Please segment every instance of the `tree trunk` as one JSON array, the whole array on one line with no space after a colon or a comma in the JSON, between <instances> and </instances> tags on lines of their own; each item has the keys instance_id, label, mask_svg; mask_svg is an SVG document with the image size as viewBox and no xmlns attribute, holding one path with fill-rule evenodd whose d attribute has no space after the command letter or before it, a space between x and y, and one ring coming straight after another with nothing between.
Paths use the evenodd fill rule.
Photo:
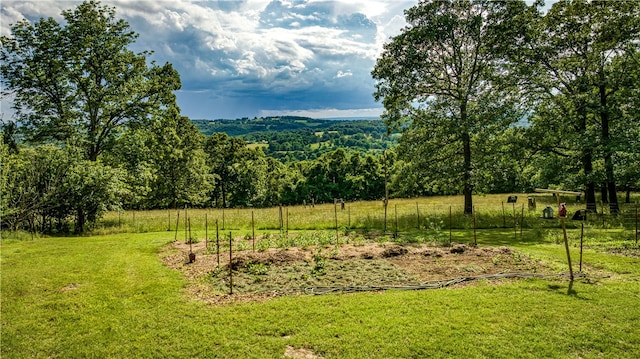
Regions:
<instances>
[{"instance_id":1,"label":"tree trunk","mask_svg":"<svg viewBox=\"0 0 640 359\"><path fill-rule=\"evenodd\" d=\"M587 182L585 185L585 199L587 210L597 214L597 208L595 192L595 185L592 180L587 180ZM592 173L593 169L592 168L591 151L589 150L584 153L582 158L584 167L585 173L588 177Z\"/></svg>"},{"instance_id":2,"label":"tree trunk","mask_svg":"<svg viewBox=\"0 0 640 359\"><path fill-rule=\"evenodd\" d=\"M610 209L610 213L615 214L619 213L619 206L618 202L616 185L614 181L613 180L610 182L608 182L608 188L610 200L609 205Z\"/></svg>"},{"instance_id":3,"label":"tree trunk","mask_svg":"<svg viewBox=\"0 0 640 359\"><path fill-rule=\"evenodd\" d=\"M603 80L602 79L599 87L600 97L600 107L601 129L604 152L604 157L606 181L607 188L609 196L610 213L614 214L619 212L619 206L617 196L617 191L615 181L613 160L612 157L612 151L610 147L610 130L609 132L610 123L609 112L607 106L607 100L606 87ZM601 77L603 73L601 70Z\"/></svg>"},{"instance_id":4,"label":"tree trunk","mask_svg":"<svg viewBox=\"0 0 640 359\"><path fill-rule=\"evenodd\" d=\"M609 203L608 198L608 191L607 184L606 182L601 184L601 202L604 203Z\"/></svg>"},{"instance_id":5,"label":"tree trunk","mask_svg":"<svg viewBox=\"0 0 640 359\"><path fill-rule=\"evenodd\" d=\"M582 154L581 159L583 166L586 179L585 188L585 199L587 210L597 214L597 208L595 192L595 185L591 176L593 172L593 151L592 147L586 147L582 149ZM582 132L586 131L587 120L586 109L586 105L582 102L578 105L578 109L580 121L578 130Z\"/></svg>"},{"instance_id":6,"label":"tree trunk","mask_svg":"<svg viewBox=\"0 0 640 359\"><path fill-rule=\"evenodd\" d=\"M84 231L85 219L85 214L83 209L79 208L77 209L76 220L75 233L79 234L83 232Z\"/></svg>"},{"instance_id":7,"label":"tree trunk","mask_svg":"<svg viewBox=\"0 0 640 359\"><path fill-rule=\"evenodd\" d=\"M471 173L472 169L471 160L471 150L470 137L469 133L465 132L462 136L464 151L463 149L464 162L463 177L463 181L464 189L463 187L464 203L464 214L472 214L473 210L472 198L473 186L471 182Z\"/></svg>"}]
</instances>

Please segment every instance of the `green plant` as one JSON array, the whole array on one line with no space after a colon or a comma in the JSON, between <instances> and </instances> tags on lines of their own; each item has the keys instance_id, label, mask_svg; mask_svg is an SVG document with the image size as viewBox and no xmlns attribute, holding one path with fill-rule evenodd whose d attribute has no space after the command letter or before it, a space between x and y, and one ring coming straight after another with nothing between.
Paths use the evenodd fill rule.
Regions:
<instances>
[{"instance_id":1,"label":"green plant","mask_svg":"<svg viewBox=\"0 0 640 359\"><path fill-rule=\"evenodd\" d=\"M498 265L499 265L501 261L499 256L493 256L491 259L493 264L497 266Z\"/></svg>"},{"instance_id":2,"label":"green plant","mask_svg":"<svg viewBox=\"0 0 640 359\"><path fill-rule=\"evenodd\" d=\"M188 241L187 242L188 244L190 240L190 243L195 244L200 242L200 240L198 236L197 231L196 233L195 231L191 233Z\"/></svg>"},{"instance_id":3,"label":"green plant","mask_svg":"<svg viewBox=\"0 0 640 359\"><path fill-rule=\"evenodd\" d=\"M249 242L243 241L238 241L235 245L235 250L239 251L243 251L248 250L251 248L251 244Z\"/></svg>"},{"instance_id":4,"label":"green plant","mask_svg":"<svg viewBox=\"0 0 640 359\"><path fill-rule=\"evenodd\" d=\"M246 264L248 273L254 275L266 275L268 272L268 266L263 263L248 261Z\"/></svg>"},{"instance_id":5,"label":"green plant","mask_svg":"<svg viewBox=\"0 0 640 359\"><path fill-rule=\"evenodd\" d=\"M313 259L313 265L311 273L314 276L320 275L324 273L326 261L326 257L322 254L322 249L318 249L318 251L314 254Z\"/></svg>"}]
</instances>

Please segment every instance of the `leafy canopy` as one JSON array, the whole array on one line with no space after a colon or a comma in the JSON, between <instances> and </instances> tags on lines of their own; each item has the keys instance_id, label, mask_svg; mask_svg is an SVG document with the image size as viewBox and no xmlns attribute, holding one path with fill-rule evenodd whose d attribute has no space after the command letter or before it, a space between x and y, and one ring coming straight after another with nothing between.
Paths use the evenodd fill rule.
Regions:
<instances>
[{"instance_id":1,"label":"leafy canopy","mask_svg":"<svg viewBox=\"0 0 640 359\"><path fill-rule=\"evenodd\" d=\"M115 10L94 1L85 1L75 9L62 11L66 24L62 26L52 18L41 19L33 25L24 19L11 27L11 36L1 37L0 66L4 88L3 96L13 95L17 119L31 141L59 141L82 147L87 160L96 160L101 153L110 148L120 129L127 124L142 122L152 114L175 105L174 91L181 87L179 75L169 63L158 67L153 61L148 67L146 59L149 52L135 53L127 48L137 39L137 34L130 30L127 22L115 19Z\"/></svg>"}]
</instances>

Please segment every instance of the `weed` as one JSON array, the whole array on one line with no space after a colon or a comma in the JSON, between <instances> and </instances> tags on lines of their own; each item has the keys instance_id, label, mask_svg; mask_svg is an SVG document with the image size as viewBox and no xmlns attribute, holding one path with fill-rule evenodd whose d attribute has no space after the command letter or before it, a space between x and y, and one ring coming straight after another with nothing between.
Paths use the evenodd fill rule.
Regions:
<instances>
[{"instance_id":1,"label":"weed","mask_svg":"<svg viewBox=\"0 0 640 359\"><path fill-rule=\"evenodd\" d=\"M499 256L495 256L491 258L492 262L495 266L499 265L501 261Z\"/></svg>"},{"instance_id":2,"label":"weed","mask_svg":"<svg viewBox=\"0 0 640 359\"><path fill-rule=\"evenodd\" d=\"M517 252L513 252L512 257L513 255L514 262L516 262L517 263L522 261L521 255Z\"/></svg>"},{"instance_id":3,"label":"weed","mask_svg":"<svg viewBox=\"0 0 640 359\"><path fill-rule=\"evenodd\" d=\"M314 254L313 259L313 265L311 273L312 276L316 276L324 274L325 267L326 261L326 257L322 254L322 249L318 249L318 251Z\"/></svg>"},{"instance_id":4,"label":"weed","mask_svg":"<svg viewBox=\"0 0 640 359\"><path fill-rule=\"evenodd\" d=\"M266 275L268 272L268 266L263 263L260 263L249 261L246 264L248 273L254 275Z\"/></svg>"},{"instance_id":5,"label":"weed","mask_svg":"<svg viewBox=\"0 0 640 359\"><path fill-rule=\"evenodd\" d=\"M235 244L235 250L239 251L243 251L248 250L251 248L251 244L248 242L244 241L240 241Z\"/></svg>"}]
</instances>

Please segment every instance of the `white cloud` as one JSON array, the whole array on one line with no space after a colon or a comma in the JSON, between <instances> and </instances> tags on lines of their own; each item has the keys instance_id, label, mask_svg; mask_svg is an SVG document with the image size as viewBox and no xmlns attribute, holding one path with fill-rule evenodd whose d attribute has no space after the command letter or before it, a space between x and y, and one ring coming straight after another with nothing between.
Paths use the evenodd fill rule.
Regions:
<instances>
[{"instance_id":1,"label":"white cloud","mask_svg":"<svg viewBox=\"0 0 640 359\"><path fill-rule=\"evenodd\" d=\"M185 91L209 91L212 97L225 96L231 92L253 93L265 97L274 95L287 98L298 96L299 92L331 94L327 99L343 98L345 93L353 93L359 100L353 107L373 107L371 69L385 42L391 34L396 34L404 24L402 10L416 4L415 0L387 0L283 1L279 5L267 0L227 1L152 0L102 0L101 4L116 7L116 18L124 18L140 36L135 44L135 51L153 50L152 59L159 63L170 62L180 73ZM9 34L8 24L25 15L32 19L51 16L61 21L60 10L75 8L81 1L30 0L14 1L3 0L0 4L2 11L0 26L2 34ZM347 83L335 80L344 77L354 78ZM304 106L302 99L297 99L296 106ZM189 117L189 108L183 106L183 110ZM332 108L336 104L326 103L325 107Z\"/></svg>"},{"instance_id":2,"label":"white cloud","mask_svg":"<svg viewBox=\"0 0 640 359\"><path fill-rule=\"evenodd\" d=\"M354 75L353 74L350 70L348 70L344 72L341 70L339 70L337 74L333 77L336 78L350 77Z\"/></svg>"}]
</instances>

